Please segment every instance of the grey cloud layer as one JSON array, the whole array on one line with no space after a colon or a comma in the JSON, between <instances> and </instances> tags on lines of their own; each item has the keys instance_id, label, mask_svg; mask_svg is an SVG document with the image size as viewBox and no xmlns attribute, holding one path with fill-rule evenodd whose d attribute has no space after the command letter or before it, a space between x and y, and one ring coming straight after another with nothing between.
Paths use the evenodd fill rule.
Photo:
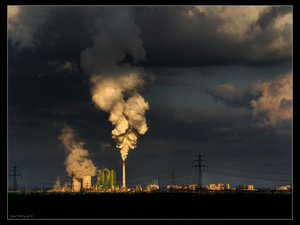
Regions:
<instances>
[{"instance_id":1,"label":"grey cloud layer","mask_svg":"<svg viewBox=\"0 0 300 225\"><path fill-rule=\"evenodd\" d=\"M291 8L282 7L278 8L268 8L265 10L257 10L261 7L243 7L234 9L231 7L226 7L219 9L216 7L202 7L202 11L195 8L175 7L169 8L157 8L151 9L139 13L137 22L142 29L142 35L146 48L148 45L151 51L147 51L147 56L152 65L171 66L192 66L240 63L244 63L254 65L262 65L291 59L291 43L292 33ZM273 18L267 20L266 15ZM255 16L246 16L250 14Z\"/></svg>"},{"instance_id":2,"label":"grey cloud layer","mask_svg":"<svg viewBox=\"0 0 300 225\"><path fill-rule=\"evenodd\" d=\"M292 42L292 7L286 7L202 7L141 7L129 9L134 13L136 23L140 29L147 61L143 64L153 66L195 66L240 63L255 65L261 65L291 60ZM69 34L61 32L53 35L52 39L57 41L69 42L81 35L87 36L81 39L86 46L90 44L91 38L103 28L105 18L114 21L113 13L122 13L122 8L103 8L99 7L91 8L59 8L19 7L9 10L9 37L12 43L17 43L22 47L33 47L41 39L36 37L39 32L44 32L52 27L46 22L53 20L57 28L68 29ZM144 58L145 52L138 50L133 53L140 58ZM115 37L122 37L127 31L120 27L120 31ZM77 24L70 27L70 21L74 20ZM131 40L135 42L140 40Z\"/></svg>"}]
</instances>

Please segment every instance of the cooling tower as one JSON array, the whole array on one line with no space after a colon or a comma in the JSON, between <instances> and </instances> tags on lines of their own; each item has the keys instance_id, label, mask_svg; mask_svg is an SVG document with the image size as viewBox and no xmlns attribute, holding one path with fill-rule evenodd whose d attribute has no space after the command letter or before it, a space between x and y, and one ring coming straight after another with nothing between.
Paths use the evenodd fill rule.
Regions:
<instances>
[{"instance_id":1,"label":"cooling tower","mask_svg":"<svg viewBox=\"0 0 300 225\"><path fill-rule=\"evenodd\" d=\"M87 189L91 188L91 176L84 176L83 179L83 184L82 182L83 189Z\"/></svg>"},{"instance_id":2,"label":"cooling tower","mask_svg":"<svg viewBox=\"0 0 300 225\"><path fill-rule=\"evenodd\" d=\"M79 192L81 189L81 183L77 178L73 177L73 188L72 186L73 192Z\"/></svg>"},{"instance_id":3,"label":"cooling tower","mask_svg":"<svg viewBox=\"0 0 300 225\"><path fill-rule=\"evenodd\" d=\"M121 185L125 188L126 187L125 174L125 160L123 160L123 185Z\"/></svg>"}]
</instances>

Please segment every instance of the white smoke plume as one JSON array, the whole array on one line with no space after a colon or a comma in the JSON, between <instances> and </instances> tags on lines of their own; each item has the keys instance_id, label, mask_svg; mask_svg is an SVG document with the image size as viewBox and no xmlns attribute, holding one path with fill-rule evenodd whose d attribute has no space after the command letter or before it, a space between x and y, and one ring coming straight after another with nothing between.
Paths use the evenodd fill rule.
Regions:
<instances>
[{"instance_id":1,"label":"white smoke plume","mask_svg":"<svg viewBox=\"0 0 300 225\"><path fill-rule=\"evenodd\" d=\"M70 126L66 125L62 128L62 132L60 136L59 135L59 140L61 140L65 148L67 156L65 163L67 172L71 177L72 173L76 178L83 178L83 176L95 176L96 172L96 168L93 163L92 160L88 159L89 154L87 150L83 148L84 144L84 142L80 142L75 140L76 135L74 131Z\"/></svg>"},{"instance_id":2,"label":"white smoke plume","mask_svg":"<svg viewBox=\"0 0 300 225\"><path fill-rule=\"evenodd\" d=\"M142 46L142 41L139 36L141 31L134 21L134 11L129 8L116 8L106 13L104 11L105 19L97 21L101 28L95 36L93 46L84 50L81 55L81 66L84 71L91 76L90 81L92 85L91 91L92 99L96 107L106 112L110 113L109 120L115 127L112 132L112 137L116 140L117 146L120 150L122 159L125 160L130 149L136 148L138 136L145 134L148 129L146 122L145 113L149 108L149 105L139 93L145 86L148 81L153 81L154 77L150 72L146 71L142 68L124 62L128 57L132 57L134 63L144 60L145 56L145 52Z\"/></svg>"}]
</instances>

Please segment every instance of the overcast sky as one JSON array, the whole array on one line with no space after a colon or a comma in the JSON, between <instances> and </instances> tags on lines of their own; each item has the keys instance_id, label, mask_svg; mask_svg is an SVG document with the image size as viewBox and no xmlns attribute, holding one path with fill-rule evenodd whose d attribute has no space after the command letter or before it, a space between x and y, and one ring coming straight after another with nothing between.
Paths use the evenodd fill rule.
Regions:
<instances>
[{"instance_id":1,"label":"overcast sky","mask_svg":"<svg viewBox=\"0 0 300 225\"><path fill-rule=\"evenodd\" d=\"M136 148L129 151L126 161L127 186L151 184L153 178L158 178L159 185L164 186L171 183L171 174L174 169L176 176L175 181L178 185L189 183L192 175L192 183L197 183L197 171L191 169L198 153L204 154L209 169L204 174L203 183L253 184L260 187L269 187L290 184L292 168L292 6L239 6L151 7L144 6L134 7L95 7L27 6L19 7L9 6L8 11L8 159L9 167L16 165L21 169L25 185L52 187L58 177L68 176L65 163L68 153L60 138L63 127L68 126L76 133L75 141L82 141L89 158L97 169L105 168L117 170L117 180L121 180L122 159L112 135L113 126L109 119L109 110L101 110L92 98L95 85L92 81L93 76L104 74L105 79L115 79L133 71L142 74L142 84L135 89L150 106L144 113L148 129L144 134L139 133ZM124 94L125 100L131 96L132 92ZM126 82L121 82L120 86L127 86Z\"/></svg>"}]
</instances>

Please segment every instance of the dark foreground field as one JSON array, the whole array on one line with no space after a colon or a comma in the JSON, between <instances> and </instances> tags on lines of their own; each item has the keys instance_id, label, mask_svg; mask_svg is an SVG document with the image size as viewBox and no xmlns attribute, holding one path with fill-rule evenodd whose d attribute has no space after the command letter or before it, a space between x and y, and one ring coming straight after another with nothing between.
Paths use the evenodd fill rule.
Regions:
<instances>
[{"instance_id":1,"label":"dark foreground field","mask_svg":"<svg viewBox=\"0 0 300 225\"><path fill-rule=\"evenodd\" d=\"M287 219L292 218L292 198L291 194L282 194L245 193L211 194L165 193L153 193L127 194L121 193L117 194L105 193L100 194L35 194L27 195L9 194L8 201L8 219L24 218L31 219L45 219L60 218L64 219L73 218L91 218L95 219L102 218L158 218L173 219L180 218L184 219L189 218L199 218L203 219L218 218L238 219L243 218Z\"/></svg>"}]
</instances>

